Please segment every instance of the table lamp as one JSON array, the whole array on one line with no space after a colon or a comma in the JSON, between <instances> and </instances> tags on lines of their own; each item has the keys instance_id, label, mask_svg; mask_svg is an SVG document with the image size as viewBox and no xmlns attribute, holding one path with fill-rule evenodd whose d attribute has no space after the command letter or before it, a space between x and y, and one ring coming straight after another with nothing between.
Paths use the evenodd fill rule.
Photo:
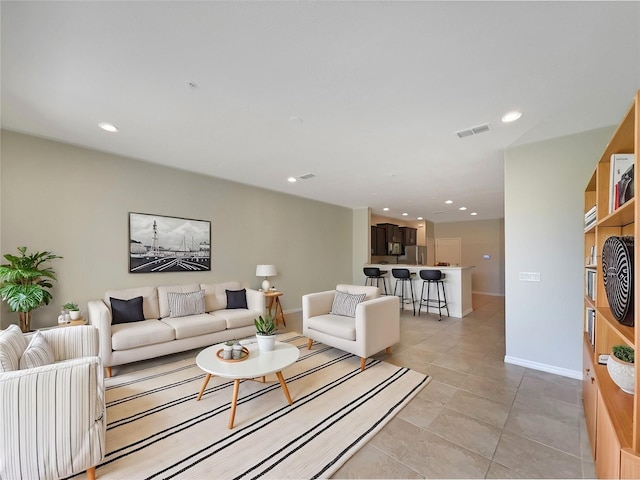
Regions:
<instances>
[{"instance_id":1,"label":"table lamp","mask_svg":"<svg viewBox=\"0 0 640 480\"><path fill-rule=\"evenodd\" d=\"M277 271L275 265L257 265L256 272L256 276L264 277L262 284L262 291L268 291L270 287L270 283L268 277L277 275Z\"/></svg>"}]
</instances>

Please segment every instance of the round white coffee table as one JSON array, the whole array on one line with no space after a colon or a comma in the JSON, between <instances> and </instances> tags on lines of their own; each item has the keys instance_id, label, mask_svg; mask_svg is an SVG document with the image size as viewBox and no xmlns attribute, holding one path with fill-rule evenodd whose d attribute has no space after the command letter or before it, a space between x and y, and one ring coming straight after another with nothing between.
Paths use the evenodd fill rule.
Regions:
<instances>
[{"instance_id":1,"label":"round white coffee table","mask_svg":"<svg viewBox=\"0 0 640 480\"><path fill-rule=\"evenodd\" d=\"M212 375L224 378L234 379L234 385L232 397L232 404L228 426L229 429L233 429L240 379L251 379L262 376L262 382L267 374L275 373L278 379L289 404L293 404L281 370L296 362L299 357L299 349L295 346L280 342L276 342L273 351L263 352L259 350L257 343L252 343L244 345L249 351L249 357L245 360L233 362L220 360L215 353L222 348L223 344L214 345L203 350L196 356L196 364L207 373L197 399L199 401Z\"/></svg>"}]
</instances>

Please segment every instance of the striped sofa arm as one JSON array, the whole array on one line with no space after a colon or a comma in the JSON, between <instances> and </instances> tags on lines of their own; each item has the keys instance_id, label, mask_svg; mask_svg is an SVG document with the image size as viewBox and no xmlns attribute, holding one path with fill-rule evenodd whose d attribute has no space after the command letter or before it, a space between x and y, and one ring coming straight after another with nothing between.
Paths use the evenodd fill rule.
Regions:
<instances>
[{"instance_id":1,"label":"striped sofa arm","mask_svg":"<svg viewBox=\"0 0 640 480\"><path fill-rule=\"evenodd\" d=\"M0 374L0 427L0 478L55 479L72 475L96 466L105 456L106 411L100 357L86 357L45 366Z\"/></svg>"}]
</instances>

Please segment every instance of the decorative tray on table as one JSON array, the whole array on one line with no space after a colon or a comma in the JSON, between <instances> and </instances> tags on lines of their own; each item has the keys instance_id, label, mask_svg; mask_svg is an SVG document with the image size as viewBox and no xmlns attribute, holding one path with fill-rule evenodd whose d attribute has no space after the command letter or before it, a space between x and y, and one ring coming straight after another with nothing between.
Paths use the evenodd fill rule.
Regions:
<instances>
[{"instance_id":1,"label":"decorative tray on table","mask_svg":"<svg viewBox=\"0 0 640 480\"><path fill-rule=\"evenodd\" d=\"M246 360L249 357L250 353L248 349L244 346L243 345L241 352L241 357L237 359L224 359L223 356L223 349L219 349L216 353L217 358L221 361L226 362L238 362Z\"/></svg>"}]
</instances>

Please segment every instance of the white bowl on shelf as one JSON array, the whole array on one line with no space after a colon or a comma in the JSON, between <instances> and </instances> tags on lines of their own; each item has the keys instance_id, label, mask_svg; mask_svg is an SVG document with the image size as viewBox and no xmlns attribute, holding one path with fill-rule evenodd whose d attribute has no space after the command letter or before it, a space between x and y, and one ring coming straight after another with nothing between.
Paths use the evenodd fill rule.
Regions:
<instances>
[{"instance_id":1,"label":"white bowl on shelf","mask_svg":"<svg viewBox=\"0 0 640 480\"><path fill-rule=\"evenodd\" d=\"M635 385L635 365L621 360L617 358L611 352L607 361L607 369L611 379L626 393L634 395Z\"/></svg>"}]
</instances>

